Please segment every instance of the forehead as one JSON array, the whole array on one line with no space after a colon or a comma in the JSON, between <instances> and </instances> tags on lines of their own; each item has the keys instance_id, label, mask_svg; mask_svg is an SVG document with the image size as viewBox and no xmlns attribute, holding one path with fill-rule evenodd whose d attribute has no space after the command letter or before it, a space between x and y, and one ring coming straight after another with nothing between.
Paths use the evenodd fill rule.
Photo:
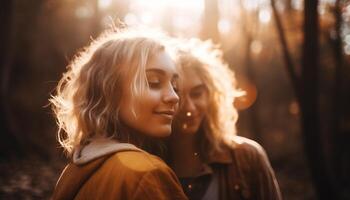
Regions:
<instances>
[{"instance_id":1,"label":"forehead","mask_svg":"<svg viewBox=\"0 0 350 200\"><path fill-rule=\"evenodd\" d=\"M199 74L194 69L186 68L184 69L183 82L183 86L185 90L190 90L195 87L203 84L204 83Z\"/></svg>"},{"instance_id":2,"label":"forehead","mask_svg":"<svg viewBox=\"0 0 350 200\"><path fill-rule=\"evenodd\" d=\"M166 51L161 51L157 53L151 58L146 66L146 72L155 72L169 74L173 75L178 73L174 62L170 56Z\"/></svg>"}]
</instances>

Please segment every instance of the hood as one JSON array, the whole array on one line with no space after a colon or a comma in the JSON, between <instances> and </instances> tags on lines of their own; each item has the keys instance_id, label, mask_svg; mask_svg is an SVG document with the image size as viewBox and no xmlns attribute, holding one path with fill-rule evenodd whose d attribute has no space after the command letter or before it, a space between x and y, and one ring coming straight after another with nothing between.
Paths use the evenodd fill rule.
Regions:
<instances>
[{"instance_id":1,"label":"hood","mask_svg":"<svg viewBox=\"0 0 350 200\"><path fill-rule=\"evenodd\" d=\"M87 163L91 161L109 154L122 151L127 151L131 150L138 151L144 151L129 143L121 143L115 140L108 139L104 138L98 138L100 139L95 139L85 146L79 147L74 151L73 155L72 162L77 165L82 165Z\"/></svg>"},{"instance_id":2,"label":"hood","mask_svg":"<svg viewBox=\"0 0 350 200\"><path fill-rule=\"evenodd\" d=\"M94 139L87 145L78 148L74 151L73 156L72 162L67 165L61 174L59 179L56 184L55 190L51 199L54 200L69 199L73 199L79 191L81 187L103 164L113 153L124 151L144 151L131 144L127 143L120 143L117 141L109 139Z\"/></svg>"}]
</instances>

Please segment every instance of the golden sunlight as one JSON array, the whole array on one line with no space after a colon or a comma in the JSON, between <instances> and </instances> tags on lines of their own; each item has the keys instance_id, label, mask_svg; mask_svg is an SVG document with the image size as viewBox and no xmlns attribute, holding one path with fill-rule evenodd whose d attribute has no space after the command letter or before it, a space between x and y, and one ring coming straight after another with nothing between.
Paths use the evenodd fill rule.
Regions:
<instances>
[{"instance_id":1,"label":"golden sunlight","mask_svg":"<svg viewBox=\"0 0 350 200\"><path fill-rule=\"evenodd\" d=\"M200 29L201 20L201 16L204 8L203 0L194 0L190 1L186 0L134 0L130 2L129 7L129 11L124 18L125 23L131 26L147 25L147 26L151 27L167 29L173 34L178 35L190 35L194 36L198 34L198 30Z\"/></svg>"},{"instance_id":2,"label":"golden sunlight","mask_svg":"<svg viewBox=\"0 0 350 200\"><path fill-rule=\"evenodd\" d=\"M109 7L110 5L111 7L112 1L113 0L98 0L98 5L100 9L105 9Z\"/></svg>"}]
</instances>

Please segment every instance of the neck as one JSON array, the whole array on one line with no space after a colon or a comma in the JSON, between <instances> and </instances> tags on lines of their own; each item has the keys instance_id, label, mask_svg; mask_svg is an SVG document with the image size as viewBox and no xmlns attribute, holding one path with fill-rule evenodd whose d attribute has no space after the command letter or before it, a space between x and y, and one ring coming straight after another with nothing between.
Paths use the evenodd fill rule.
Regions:
<instances>
[{"instance_id":1,"label":"neck","mask_svg":"<svg viewBox=\"0 0 350 200\"><path fill-rule=\"evenodd\" d=\"M176 173L178 177L186 177L195 176L200 170L202 166L202 161L201 161L196 140L198 132L194 134L184 134L180 132L175 132L171 138L170 149L170 154L171 158L170 165Z\"/></svg>"},{"instance_id":2,"label":"neck","mask_svg":"<svg viewBox=\"0 0 350 200\"><path fill-rule=\"evenodd\" d=\"M115 138L119 141L132 144L141 149L146 151L151 154L153 154L160 157L164 157L164 147L163 142L161 139L148 136L147 135L128 126L123 123L120 123L118 127L119 134L117 133L118 137Z\"/></svg>"}]
</instances>

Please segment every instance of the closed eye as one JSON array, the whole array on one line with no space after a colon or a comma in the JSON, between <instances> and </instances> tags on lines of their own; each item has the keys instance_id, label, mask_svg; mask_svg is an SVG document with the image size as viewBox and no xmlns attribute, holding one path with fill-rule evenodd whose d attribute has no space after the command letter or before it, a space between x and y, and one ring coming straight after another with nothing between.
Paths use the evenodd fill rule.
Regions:
<instances>
[{"instance_id":1,"label":"closed eye","mask_svg":"<svg viewBox=\"0 0 350 200\"><path fill-rule=\"evenodd\" d=\"M149 88L153 89L157 89L161 88L161 82L159 81L148 81Z\"/></svg>"},{"instance_id":2,"label":"closed eye","mask_svg":"<svg viewBox=\"0 0 350 200\"><path fill-rule=\"evenodd\" d=\"M206 91L206 86L204 84L200 84L202 85L199 85L193 88L190 93L191 97L196 98L198 98L202 96Z\"/></svg>"}]
</instances>

